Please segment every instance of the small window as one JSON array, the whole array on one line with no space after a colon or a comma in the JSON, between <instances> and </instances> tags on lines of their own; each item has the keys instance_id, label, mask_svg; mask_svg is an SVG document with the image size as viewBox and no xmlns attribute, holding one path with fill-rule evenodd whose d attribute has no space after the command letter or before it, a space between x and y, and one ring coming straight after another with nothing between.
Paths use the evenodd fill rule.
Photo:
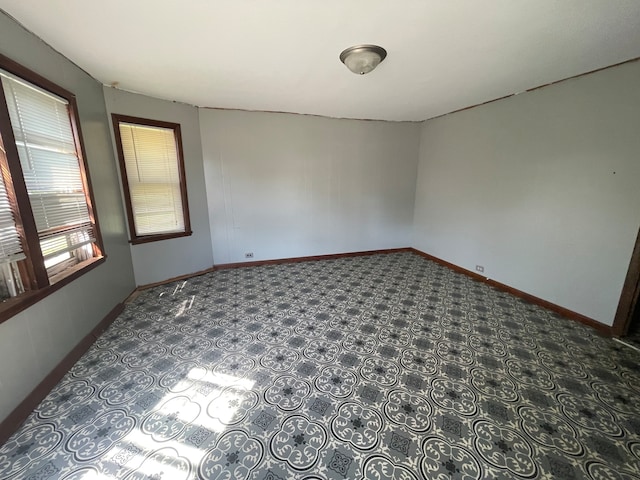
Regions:
<instances>
[{"instance_id":1,"label":"small window","mask_svg":"<svg viewBox=\"0 0 640 480\"><path fill-rule=\"evenodd\" d=\"M103 251L98 227L94 212L88 176L81 143L75 98L72 94L0 54L0 302L0 321L20 311L79 275L97 260L103 259Z\"/></svg>"},{"instance_id":2,"label":"small window","mask_svg":"<svg viewBox=\"0 0 640 480\"><path fill-rule=\"evenodd\" d=\"M171 123L113 114L112 116L129 224L131 243L135 244L191 235L187 198L180 125Z\"/></svg>"}]
</instances>

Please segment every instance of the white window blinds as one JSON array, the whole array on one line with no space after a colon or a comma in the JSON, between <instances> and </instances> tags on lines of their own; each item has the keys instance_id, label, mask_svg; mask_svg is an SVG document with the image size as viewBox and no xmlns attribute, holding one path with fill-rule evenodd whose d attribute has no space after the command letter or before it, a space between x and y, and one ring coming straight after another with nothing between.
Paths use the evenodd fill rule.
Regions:
<instances>
[{"instance_id":1,"label":"white window blinds","mask_svg":"<svg viewBox=\"0 0 640 480\"><path fill-rule=\"evenodd\" d=\"M24 178L40 241L43 256L46 260L77 249L95 241L94 229L89 213L75 141L72 129L67 101L0 70L1 77Z\"/></svg>"},{"instance_id":2,"label":"white window blinds","mask_svg":"<svg viewBox=\"0 0 640 480\"><path fill-rule=\"evenodd\" d=\"M156 127L120 122L118 126L120 134L136 236L181 232L185 231L177 148L174 130L169 128Z\"/></svg>"},{"instance_id":3,"label":"white window blinds","mask_svg":"<svg viewBox=\"0 0 640 480\"><path fill-rule=\"evenodd\" d=\"M12 209L7 193L6 187L2 176L0 174L0 264L11 263L25 258L23 251L21 241L16 226Z\"/></svg>"}]
</instances>

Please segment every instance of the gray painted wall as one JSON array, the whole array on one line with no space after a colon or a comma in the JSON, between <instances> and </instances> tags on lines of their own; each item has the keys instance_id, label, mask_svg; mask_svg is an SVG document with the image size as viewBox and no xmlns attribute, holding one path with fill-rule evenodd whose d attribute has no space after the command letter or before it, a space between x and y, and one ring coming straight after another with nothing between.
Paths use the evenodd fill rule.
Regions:
<instances>
[{"instance_id":1,"label":"gray painted wall","mask_svg":"<svg viewBox=\"0 0 640 480\"><path fill-rule=\"evenodd\" d=\"M245 261L245 252L254 252L253 260L274 259L410 246L420 127L417 123L398 123L334 119L288 114L200 109L200 123L214 260L216 264Z\"/></svg>"},{"instance_id":2,"label":"gray painted wall","mask_svg":"<svg viewBox=\"0 0 640 480\"><path fill-rule=\"evenodd\" d=\"M126 92L105 86L104 94L108 112L134 116L180 124L182 139L191 227L193 232L191 236L135 245L131 245L131 253L137 285L144 285L203 270L211 267L213 263L209 222L203 167L198 111L196 107ZM115 153L115 140L113 139L113 148Z\"/></svg>"},{"instance_id":3,"label":"gray painted wall","mask_svg":"<svg viewBox=\"0 0 640 480\"><path fill-rule=\"evenodd\" d=\"M610 325L613 320L640 222L640 62L635 62L426 122L422 129L419 171L417 186L413 244L416 248L473 271L477 264L484 265L486 276Z\"/></svg>"},{"instance_id":4,"label":"gray painted wall","mask_svg":"<svg viewBox=\"0 0 640 480\"><path fill-rule=\"evenodd\" d=\"M76 94L87 158L107 259L105 263L33 306L0 325L0 419L4 419L36 386L69 351L115 306L129 295L135 287L130 253L126 235L124 211L116 185L118 181L112 150L103 94L102 86L0 11L0 52Z\"/></svg>"},{"instance_id":5,"label":"gray painted wall","mask_svg":"<svg viewBox=\"0 0 640 480\"><path fill-rule=\"evenodd\" d=\"M244 252L254 251L256 260L411 246L472 270L476 264L483 264L487 276L611 325L640 220L640 135L636 135L640 119L640 63L625 65L421 124L354 121L284 114L207 110L103 88L78 68L0 12L0 52L76 93L98 215L108 257L106 263L0 326L0 419L4 418L99 321L138 284L150 283L222 263L245 261ZM110 111L182 123L193 237L129 247L105 97Z\"/></svg>"}]
</instances>

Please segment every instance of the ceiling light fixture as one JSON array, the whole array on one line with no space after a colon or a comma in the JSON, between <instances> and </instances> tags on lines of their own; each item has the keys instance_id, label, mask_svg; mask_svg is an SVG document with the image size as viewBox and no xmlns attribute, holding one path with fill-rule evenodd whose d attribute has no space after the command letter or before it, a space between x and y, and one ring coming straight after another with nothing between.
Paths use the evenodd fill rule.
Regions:
<instances>
[{"instance_id":1,"label":"ceiling light fixture","mask_svg":"<svg viewBox=\"0 0 640 480\"><path fill-rule=\"evenodd\" d=\"M353 73L361 75L367 74L373 70L386 58L387 54L385 49L376 45L357 45L345 49L340 55L340 59Z\"/></svg>"}]
</instances>

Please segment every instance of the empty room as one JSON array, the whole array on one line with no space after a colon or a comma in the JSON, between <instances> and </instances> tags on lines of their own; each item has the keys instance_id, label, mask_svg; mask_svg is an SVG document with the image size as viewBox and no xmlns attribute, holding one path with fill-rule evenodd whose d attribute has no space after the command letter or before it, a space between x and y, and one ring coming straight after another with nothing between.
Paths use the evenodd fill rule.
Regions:
<instances>
[{"instance_id":1,"label":"empty room","mask_svg":"<svg viewBox=\"0 0 640 480\"><path fill-rule=\"evenodd\" d=\"M81 480L592 479L640 479L640 2L636 0L339 1L257 0L157 1L0 0L0 480Z\"/></svg>"}]
</instances>

